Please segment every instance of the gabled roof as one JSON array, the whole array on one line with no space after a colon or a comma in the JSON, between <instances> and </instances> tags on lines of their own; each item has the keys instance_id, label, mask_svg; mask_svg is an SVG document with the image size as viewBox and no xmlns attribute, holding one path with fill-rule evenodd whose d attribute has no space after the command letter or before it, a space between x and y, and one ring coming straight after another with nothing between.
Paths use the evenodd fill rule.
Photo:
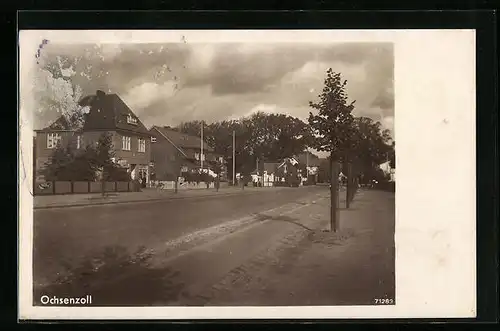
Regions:
<instances>
[{"instance_id":1,"label":"gabled roof","mask_svg":"<svg viewBox=\"0 0 500 331\"><path fill-rule=\"evenodd\" d=\"M267 172L268 174L275 173L278 168L280 164L279 162L259 162L258 170L261 175L263 172ZM251 174L256 174L257 170L256 168Z\"/></svg>"},{"instance_id":2,"label":"gabled roof","mask_svg":"<svg viewBox=\"0 0 500 331\"><path fill-rule=\"evenodd\" d=\"M70 126L66 118L67 117L62 116L60 117L50 125L47 128L47 129L52 130L68 130Z\"/></svg>"},{"instance_id":3,"label":"gabled roof","mask_svg":"<svg viewBox=\"0 0 500 331\"><path fill-rule=\"evenodd\" d=\"M43 132L62 131L75 131L71 129L66 117L65 117L61 115L60 117L48 126L44 128L39 130L35 130L35 132Z\"/></svg>"},{"instance_id":4,"label":"gabled roof","mask_svg":"<svg viewBox=\"0 0 500 331\"><path fill-rule=\"evenodd\" d=\"M295 166L299 163L298 162L295 158L291 157L292 158L285 158L278 166L278 168L280 168L284 166L285 164L293 166Z\"/></svg>"},{"instance_id":5,"label":"gabled roof","mask_svg":"<svg viewBox=\"0 0 500 331\"><path fill-rule=\"evenodd\" d=\"M85 114L85 119L82 131L100 131L107 130L114 131L118 130L145 135L150 135L145 126L133 112L117 94L107 94L101 91L97 91L95 95L89 95L81 99L79 103L80 106L90 106L89 114ZM71 131L69 123L63 115L53 123L47 127L38 131L49 131L64 130ZM136 120L136 124L127 123L127 116Z\"/></svg>"},{"instance_id":6,"label":"gabled roof","mask_svg":"<svg viewBox=\"0 0 500 331\"><path fill-rule=\"evenodd\" d=\"M174 130L170 128L166 127L153 126L153 128L160 132L163 137L167 137L170 142L179 148L183 149L201 149L201 138L197 136L188 135ZM205 141L204 146L204 152L213 152L213 150Z\"/></svg>"},{"instance_id":7,"label":"gabled roof","mask_svg":"<svg viewBox=\"0 0 500 331\"><path fill-rule=\"evenodd\" d=\"M115 130L126 131L143 135L149 135L148 131L144 125L134 113L117 94L107 94L101 91L97 91L95 95L90 95L83 98L79 104L82 106L90 106L90 112L86 116L85 123L82 130L86 131ZM133 119L137 122L134 124L128 123L127 118L129 117Z\"/></svg>"}]
</instances>

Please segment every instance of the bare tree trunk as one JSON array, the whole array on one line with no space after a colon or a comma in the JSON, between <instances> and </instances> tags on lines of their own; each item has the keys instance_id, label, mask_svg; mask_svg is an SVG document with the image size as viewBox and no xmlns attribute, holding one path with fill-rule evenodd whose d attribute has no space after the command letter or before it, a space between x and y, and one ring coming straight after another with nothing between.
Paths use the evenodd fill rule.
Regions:
<instances>
[{"instance_id":1,"label":"bare tree trunk","mask_svg":"<svg viewBox=\"0 0 500 331\"><path fill-rule=\"evenodd\" d=\"M338 217L339 219L338 210L338 203L339 199L338 192L338 170L339 166L338 162L334 162L332 155L330 158L330 174L331 174L330 178L331 208L331 222L330 231L337 232L338 230Z\"/></svg>"},{"instance_id":2,"label":"bare tree trunk","mask_svg":"<svg viewBox=\"0 0 500 331\"><path fill-rule=\"evenodd\" d=\"M105 195L105 175L104 166L103 168L101 178L101 191L103 198Z\"/></svg>"},{"instance_id":3,"label":"bare tree trunk","mask_svg":"<svg viewBox=\"0 0 500 331\"><path fill-rule=\"evenodd\" d=\"M220 191L219 190L220 179L220 175L218 171L217 173L217 176L215 186L216 184L216 192Z\"/></svg>"}]
</instances>

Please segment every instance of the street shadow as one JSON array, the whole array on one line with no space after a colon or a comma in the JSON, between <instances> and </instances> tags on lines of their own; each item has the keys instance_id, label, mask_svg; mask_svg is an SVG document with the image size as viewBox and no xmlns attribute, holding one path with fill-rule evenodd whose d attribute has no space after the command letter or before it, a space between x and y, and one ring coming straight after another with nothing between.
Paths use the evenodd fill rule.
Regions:
<instances>
[{"instance_id":1,"label":"street shadow","mask_svg":"<svg viewBox=\"0 0 500 331\"><path fill-rule=\"evenodd\" d=\"M297 219L284 215L273 216L271 215L261 214L257 214L256 217L258 221L270 220L275 221L281 221L290 223L301 227L309 231L313 231L314 230L310 228L297 221Z\"/></svg>"},{"instance_id":2,"label":"street shadow","mask_svg":"<svg viewBox=\"0 0 500 331\"><path fill-rule=\"evenodd\" d=\"M311 243L316 244L321 244L327 247L340 246L345 245L346 241L355 236L355 234L351 229L346 229L341 231L335 232L325 229L318 230L312 231L308 234L307 238Z\"/></svg>"},{"instance_id":3,"label":"street shadow","mask_svg":"<svg viewBox=\"0 0 500 331\"><path fill-rule=\"evenodd\" d=\"M155 268L151 265L152 253L147 251L145 247L140 247L136 252L129 252L124 246L108 246L103 250L90 254L77 263L73 264L66 262L61 262L61 266L66 270L56 281L47 286L34 288L33 294L34 306L42 306L41 296L65 298L66 297L79 298L88 295L92 297L91 306L152 306L176 300L179 296L184 286L178 279L178 273L169 267Z\"/></svg>"}]
</instances>

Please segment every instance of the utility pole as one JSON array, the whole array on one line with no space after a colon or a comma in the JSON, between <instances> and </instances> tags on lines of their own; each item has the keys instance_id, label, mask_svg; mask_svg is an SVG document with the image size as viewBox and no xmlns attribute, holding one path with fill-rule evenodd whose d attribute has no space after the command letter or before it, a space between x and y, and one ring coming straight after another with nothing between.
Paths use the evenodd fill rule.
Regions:
<instances>
[{"instance_id":1,"label":"utility pole","mask_svg":"<svg viewBox=\"0 0 500 331\"><path fill-rule=\"evenodd\" d=\"M201 138L200 159L200 163L201 167L200 167L203 173L203 152L204 144L203 142L204 138L203 131L204 123L205 122L201 121Z\"/></svg>"},{"instance_id":2,"label":"utility pole","mask_svg":"<svg viewBox=\"0 0 500 331\"><path fill-rule=\"evenodd\" d=\"M330 170L331 174L330 178L331 208L331 220L330 231L337 232L338 230L338 223L339 219L338 210L339 205L338 184L339 166L338 162L333 162L333 154L330 157Z\"/></svg>"},{"instance_id":3,"label":"utility pole","mask_svg":"<svg viewBox=\"0 0 500 331\"><path fill-rule=\"evenodd\" d=\"M235 185L235 130L233 130L233 143L232 160L232 178L233 188Z\"/></svg>"}]
</instances>

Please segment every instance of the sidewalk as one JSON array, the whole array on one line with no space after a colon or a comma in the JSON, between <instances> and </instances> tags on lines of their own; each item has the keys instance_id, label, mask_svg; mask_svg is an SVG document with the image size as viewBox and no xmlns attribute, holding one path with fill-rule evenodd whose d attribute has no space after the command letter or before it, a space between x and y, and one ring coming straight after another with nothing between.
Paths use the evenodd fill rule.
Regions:
<instances>
[{"instance_id":1,"label":"sidewalk","mask_svg":"<svg viewBox=\"0 0 500 331\"><path fill-rule=\"evenodd\" d=\"M177 194L172 190L161 190L153 188L146 188L139 192L109 192L103 197L101 193L81 194L53 195L38 195L34 197L34 209L54 208L106 204L149 201L168 199L179 199L191 197L220 196L236 194L247 194L265 191L284 189L281 187L267 187L263 188L247 187L243 190L239 187L227 187L225 188L220 188L218 192L214 188L206 189L179 190Z\"/></svg>"},{"instance_id":2,"label":"sidewalk","mask_svg":"<svg viewBox=\"0 0 500 331\"><path fill-rule=\"evenodd\" d=\"M329 228L329 204L327 198L317 202L308 219L300 222L308 225L286 236L275 245L243 265L235 269L213 286L203 293L203 305L246 305L250 306L271 305L373 305L376 299L395 299L395 255L394 232L395 214L394 193L361 190L356 196L349 210L340 210L340 231L336 233L323 231Z\"/></svg>"}]
</instances>

